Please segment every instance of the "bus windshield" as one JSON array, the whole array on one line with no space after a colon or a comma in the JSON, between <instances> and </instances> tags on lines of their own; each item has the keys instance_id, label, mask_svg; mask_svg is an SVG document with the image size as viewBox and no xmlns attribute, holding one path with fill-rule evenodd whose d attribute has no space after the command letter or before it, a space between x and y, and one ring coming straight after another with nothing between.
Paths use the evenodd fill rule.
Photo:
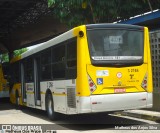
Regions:
<instances>
[{"instance_id":1,"label":"bus windshield","mask_svg":"<svg viewBox=\"0 0 160 133\"><path fill-rule=\"evenodd\" d=\"M90 54L92 61L93 64L108 64L112 63L112 64L116 63L120 64L119 63L127 64L126 63L134 64L132 63L143 63L143 58L144 38L144 34L143 30L125 29L88 29L87 31L89 48L90 50Z\"/></svg>"}]
</instances>

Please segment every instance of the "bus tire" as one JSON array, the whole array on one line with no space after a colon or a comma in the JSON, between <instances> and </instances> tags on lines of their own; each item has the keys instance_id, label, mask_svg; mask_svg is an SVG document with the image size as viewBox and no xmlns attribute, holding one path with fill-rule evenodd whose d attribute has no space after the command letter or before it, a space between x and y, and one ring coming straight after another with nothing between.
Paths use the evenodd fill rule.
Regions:
<instances>
[{"instance_id":1,"label":"bus tire","mask_svg":"<svg viewBox=\"0 0 160 133\"><path fill-rule=\"evenodd\" d=\"M46 108L47 114L50 120L57 120L57 114L58 116L57 112L54 111L54 106L53 99L51 93L48 93L46 97Z\"/></svg>"}]
</instances>

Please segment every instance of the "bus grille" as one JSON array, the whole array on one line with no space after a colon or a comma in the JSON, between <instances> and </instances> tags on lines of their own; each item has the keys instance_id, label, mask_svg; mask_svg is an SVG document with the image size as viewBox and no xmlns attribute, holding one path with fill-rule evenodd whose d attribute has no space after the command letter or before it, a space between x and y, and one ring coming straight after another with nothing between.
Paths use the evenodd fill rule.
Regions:
<instances>
[{"instance_id":1,"label":"bus grille","mask_svg":"<svg viewBox=\"0 0 160 133\"><path fill-rule=\"evenodd\" d=\"M76 108L76 101L75 92L75 88L67 88L67 101L68 107L72 108Z\"/></svg>"}]
</instances>

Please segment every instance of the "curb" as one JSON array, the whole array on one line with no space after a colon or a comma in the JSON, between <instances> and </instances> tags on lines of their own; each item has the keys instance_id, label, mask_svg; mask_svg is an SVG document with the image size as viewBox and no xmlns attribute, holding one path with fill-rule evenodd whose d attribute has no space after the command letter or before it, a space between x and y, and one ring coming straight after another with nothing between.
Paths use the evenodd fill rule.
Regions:
<instances>
[{"instance_id":1,"label":"curb","mask_svg":"<svg viewBox=\"0 0 160 133\"><path fill-rule=\"evenodd\" d=\"M151 114L140 114L126 111L122 111L124 112L116 112L113 114L117 115L128 116L142 119L154 121L158 123L160 123L160 116L156 116Z\"/></svg>"}]
</instances>

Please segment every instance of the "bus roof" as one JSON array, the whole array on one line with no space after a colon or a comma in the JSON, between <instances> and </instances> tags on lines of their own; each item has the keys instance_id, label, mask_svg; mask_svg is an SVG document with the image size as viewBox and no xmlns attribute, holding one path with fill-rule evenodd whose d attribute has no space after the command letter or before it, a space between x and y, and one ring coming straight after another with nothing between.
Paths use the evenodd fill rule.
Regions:
<instances>
[{"instance_id":1,"label":"bus roof","mask_svg":"<svg viewBox=\"0 0 160 133\"><path fill-rule=\"evenodd\" d=\"M27 51L21 55L22 59L29 56L33 54L41 51L55 45L60 43L64 41L74 37L73 30L74 29L72 29L68 31L50 40L45 42L34 48L28 51Z\"/></svg>"},{"instance_id":2,"label":"bus roof","mask_svg":"<svg viewBox=\"0 0 160 133\"><path fill-rule=\"evenodd\" d=\"M140 30L144 28L143 26L132 25L128 24L124 24L110 23L102 23L100 24L92 24L86 25L87 30L88 29L97 28L121 28L134 29Z\"/></svg>"}]
</instances>

